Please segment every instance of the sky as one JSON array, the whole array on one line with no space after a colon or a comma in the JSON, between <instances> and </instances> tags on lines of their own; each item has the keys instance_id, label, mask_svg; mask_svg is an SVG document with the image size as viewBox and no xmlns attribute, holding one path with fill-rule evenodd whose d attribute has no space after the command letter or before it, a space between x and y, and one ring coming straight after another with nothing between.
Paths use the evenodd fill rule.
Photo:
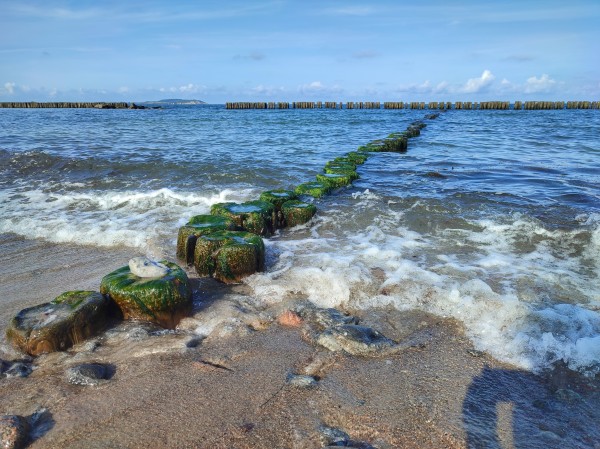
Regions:
<instances>
[{"instance_id":1,"label":"sky","mask_svg":"<svg viewBox=\"0 0 600 449\"><path fill-rule=\"evenodd\" d=\"M168 98L198 99L211 103L234 101L429 101L600 100L600 0L463 0L380 1L354 0L241 0L183 0L80 0L64 1L0 0L0 101L141 101Z\"/></svg>"}]
</instances>

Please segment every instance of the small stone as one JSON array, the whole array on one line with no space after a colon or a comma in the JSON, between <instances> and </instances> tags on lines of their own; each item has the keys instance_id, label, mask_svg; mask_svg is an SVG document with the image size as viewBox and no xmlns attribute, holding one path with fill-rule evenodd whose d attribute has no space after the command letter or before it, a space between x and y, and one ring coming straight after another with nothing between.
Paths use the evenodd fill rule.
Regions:
<instances>
[{"instance_id":1,"label":"small stone","mask_svg":"<svg viewBox=\"0 0 600 449\"><path fill-rule=\"evenodd\" d=\"M2 372L3 376L8 378L15 377L23 377L21 378L27 377L31 374L32 370L31 365L27 363L21 362L15 362Z\"/></svg>"},{"instance_id":2,"label":"small stone","mask_svg":"<svg viewBox=\"0 0 600 449\"><path fill-rule=\"evenodd\" d=\"M317 386L318 384L317 380L314 377L306 375L290 375L287 380L288 384L289 384L295 387L302 388L312 388Z\"/></svg>"},{"instance_id":3,"label":"small stone","mask_svg":"<svg viewBox=\"0 0 600 449\"><path fill-rule=\"evenodd\" d=\"M170 269L165 265L159 262L151 260L146 257L136 257L129 260L129 268L131 273L141 278L155 278L162 277L169 273Z\"/></svg>"},{"instance_id":4,"label":"small stone","mask_svg":"<svg viewBox=\"0 0 600 449\"><path fill-rule=\"evenodd\" d=\"M96 386L103 380L107 379L109 372L107 366L99 363L87 363L74 366L66 370L67 381L72 384L77 385L92 386Z\"/></svg>"},{"instance_id":5,"label":"small stone","mask_svg":"<svg viewBox=\"0 0 600 449\"><path fill-rule=\"evenodd\" d=\"M303 324L303 320L297 313L290 310L285 310L282 314L278 316L277 320L280 325L291 327L298 327Z\"/></svg>"},{"instance_id":6,"label":"small stone","mask_svg":"<svg viewBox=\"0 0 600 449\"><path fill-rule=\"evenodd\" d=\"M25 447L29 439L29 424L25 418L17 415L4 415L0 417L0 447L3 449L19 449Z\"/></svg>"},{"instance_id":7,"label":"small stone","mask_svg":"<svg viewBox=\"0 0 600 449\"><path fill-rule=\"evenodd\" d=\"M333 352L344 351L353 355L370 355L392 348L395 344L392 340L388 339L379 332L368 327L350 324L329 328L319 335L317 339L317 343Z\"/></svg>"},{"instance_id":8,"label":"small stone","mask_svg":"<svg viewBox=\"0 0 600 449\"><path fill-rule=\"evenodd\" d=\"M324 446L346 446L350 440L350 436L345 432L339 429L323 426L321 426L319 430L321 434L321 439Z\"/></svg>"},{"instance_id":9,"label":"small stone","mask_svg":"<svg viewBox=\"0 0 600 449\"><path fill-rule=\"evenodd\" d=\"M576 392L572 390L568 389L558 389L555 393L556 398L562 401L569 403L573 403L582 401L583 397Z\"/></svg>"}]
</instances>

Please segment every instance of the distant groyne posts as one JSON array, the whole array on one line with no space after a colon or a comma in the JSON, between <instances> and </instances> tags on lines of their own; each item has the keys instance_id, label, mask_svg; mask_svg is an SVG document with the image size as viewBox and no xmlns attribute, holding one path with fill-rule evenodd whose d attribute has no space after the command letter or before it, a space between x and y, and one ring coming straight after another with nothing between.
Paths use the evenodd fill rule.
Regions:
<instances>
[{"instance_id":1,"label":"distant groyne posts","mask_svg":"<svg viewBox=\"0 0 600 449\"><path fill-rule=\"evenodd\" d=\"M147 109L147 107L133 103L121 102L0 102L0 108L24 108L28 109L45 108L72 108L117 109Z\"/></svg>"},{"instance_id":2,"label":"distant groyne posts","mask_svg":"<svg viewBox=\"0 0 600 449\"><path fill-rule=\"evenodd\" d=\"M600 109L600 101L516 101L512 103L508 101L462 102L464 101L450 102L375 102L370 101L362 102L319 102L225 102L226 109L236 110L257 109L345 109L349 110L356 109L379 109L448 110L551 110L576 109Z\"/></svg>"}]
</instances>

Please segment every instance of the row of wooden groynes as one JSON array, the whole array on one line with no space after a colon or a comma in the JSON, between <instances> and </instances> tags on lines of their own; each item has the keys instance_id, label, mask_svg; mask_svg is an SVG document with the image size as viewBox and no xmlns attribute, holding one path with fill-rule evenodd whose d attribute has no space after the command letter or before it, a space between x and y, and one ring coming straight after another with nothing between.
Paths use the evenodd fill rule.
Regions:
<instances>
[{"instance_id":1,"label":"row of wooden groynes","mask_svg":"<svg viewBox=\"0 0 600 449\"><path fill-rule=\"evenodd\" d=\"M145 107L134 104L136 103L118 102L39 102L0 102L0 108L77 108L113 109L145 109Z\"/></svg>"},{"instance_id":2,"label":"row of wooden groynes","mask_svg":"<svg viewBox=\"0 0 600 449\"><path fill-rule=\"evenodd\" d=\"M225 104L226 109L324 109L387 109L448 110L452 109L461 110L525 110L600 109L600 101L516 101L512 104L506 101L489 101L487 102L412 102L408 103L400 102L349 102L345 103L339 102L229 102Z\"/></svg>"},{"instance_id":3,"label":"row of wooden groynes","mask_svg":"<svg viewBox=\"0 0 600 449\"><path fill-rule=\"evenodd\" d=\"M317 174L315 180L301 184L290 190L279 189L263 192L257 200L240 203L227 202L215 204L211 207L210 214L191 217L186 225L179 229L177 245L177 257L183 264L194 267L199 276L209 276L225 283L237 283L244 277L263 270L265 266L265 247L263 238L272 236L276 230L301 225L310 221L317 211L314 201L338 189L349 185L358 178L357 166L363 164L372 152L406 152L409 139L418 136L425 123L417 121L410 124L405 131L391 134L386 138L373 141L326 163L322 173ZM100 333L120 319L134 319L154 323L165 328L175 328L180 320L192 312L192 291L186 271L176 264L168 261L153 261L143 257L137 257L130 260L128 265L120 268L103 277L98 291L68 291L49 302L21 310L11 321L6 331L7 339L17 348L33 356L66 349ZM431 119L438 117L438 112L425 117Z\"/></svg>"}]
</instances>

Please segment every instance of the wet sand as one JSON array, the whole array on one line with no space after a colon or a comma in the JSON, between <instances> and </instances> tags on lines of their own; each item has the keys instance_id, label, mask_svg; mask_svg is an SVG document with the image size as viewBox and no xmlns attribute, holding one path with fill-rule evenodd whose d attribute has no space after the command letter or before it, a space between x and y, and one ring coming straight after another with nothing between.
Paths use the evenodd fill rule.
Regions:
<instances>
[{"instance_id":1,"label":"wet sand","mask_svg":"<svg viewBox=\"0 0 600 449\"><path fill-rule=\"evenodd\" d=\"M184 321L178 332L164 332L132 322L117 325L91 345L81 344L69 351L41 356L33 361L34 370L28 378L0 378L0 413L30 416L39 409L47 409L30 448L318 448L330 444L325 427L346 433L345 447L380 448L455 448L474 447L510 448L565 447L600 448L600 382L563 370L543 377L524 372L474 350L459 323L420 312L401 312L389 309L353 311L363 324L374 328L398 342L412 341L411 347L391 355L363 357L334 353L310 343L306 336L307 326L287 327L278 323L276 317L299 298L290 298L290 303L265 309L253 304L244 286L227 287L208 280L194 280L195 315ZM22 357L7 347L3 333L9 319L22 308L48 301L64 291L74 289L97 289L102 276L126 263L133 255L130 250L107 250L44 243L1 235L0 312L0 359L12 360ZM65 368L87 361L111 364L114 374L97 386L77 386L65 382ZM318 380L316 388L300 388L285 382L290 374L311 374ZM205 328L208 338L201 339L192 331Z\"/></svg>"}]
</instances>

